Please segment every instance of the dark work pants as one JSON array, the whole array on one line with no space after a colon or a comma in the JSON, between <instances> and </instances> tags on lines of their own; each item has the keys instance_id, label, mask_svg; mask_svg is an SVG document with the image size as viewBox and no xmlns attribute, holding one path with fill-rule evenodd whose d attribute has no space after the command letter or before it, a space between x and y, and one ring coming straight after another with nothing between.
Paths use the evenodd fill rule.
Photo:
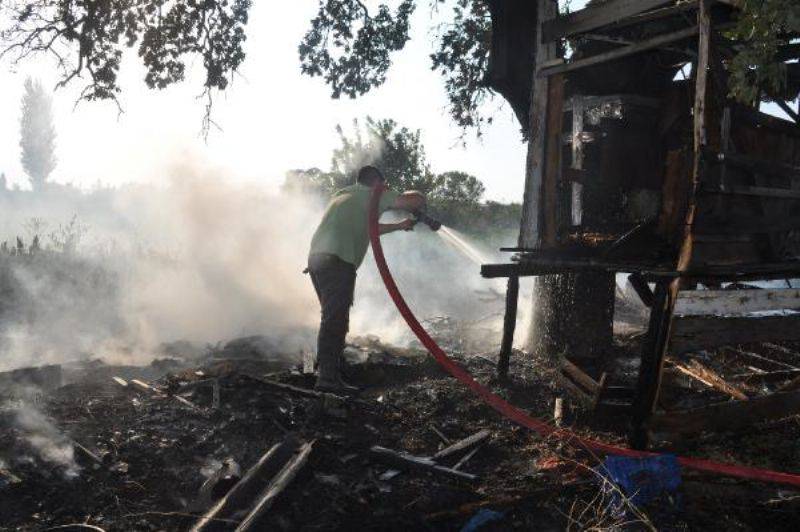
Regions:
<instances>
[{"instance_id":1,"label":"dark work pants","mask_svg":"<svg viewBox=\"0 0 800 532\"><path fill-rule=\"evenodd\" d=\"M329 381L339 380L341 373L341 360L349 325L350 308L353 303L356 274L356 267L333 255L323 254L314 254L309 257L309 273L321 306L321 320L318 336L317 357L320 381Z\"/></svg>"}]
</instances>

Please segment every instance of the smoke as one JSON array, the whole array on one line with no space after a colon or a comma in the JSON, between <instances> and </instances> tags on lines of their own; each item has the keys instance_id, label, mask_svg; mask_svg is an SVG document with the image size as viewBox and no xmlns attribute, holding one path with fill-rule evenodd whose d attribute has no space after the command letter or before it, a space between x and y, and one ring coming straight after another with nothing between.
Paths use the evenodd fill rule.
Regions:
<instances>
[{"instance_id":1,"label":"smoke","mask_svg":"<svg viewBox=\"0 0 800 532\"><path fill-rule=\"evenodd\" d=\"M243 336L262 334L282 340L276 343L289 355L314 348L320 309L309 278L303 274L310 240L325 207L320 198L277 192L255 184L237 185L227 176L185 161L172 167L163 180L164 186L140 185L81 192L69 187L54 187L42 192L0 190L0 206L4 213L0 239L15 247L14 235L23 234L24 253L0 252L0 288L6 296L0 303L0 369L95 357L118 363L145 363L158 354L159 344L180 340L215 344ZM411 305L421 318L444 315L498 327L503 305L504 283L480 278L479 267L424 227L383 237L388 262ZM359 273L351 326L351 334L378 334L386 341L405 343L410 339L368 256ZM34 235L39 235L39 251L28 253Z\"/></svg>"},{"instance_id":2,"label":"smoke","mask_svg":"<svg viewBox=\"0 0 800 532\"><path fill-rule=\"evenodd\" d=\"M15 424L18 430L22 433L22 437L42 461L61 467L66 478L74 478L78 476L80 468L76 462L72 444L57 427L52 424L44 414L27 404L16 407L15 418Z\"/></svg>"}]
</instances>

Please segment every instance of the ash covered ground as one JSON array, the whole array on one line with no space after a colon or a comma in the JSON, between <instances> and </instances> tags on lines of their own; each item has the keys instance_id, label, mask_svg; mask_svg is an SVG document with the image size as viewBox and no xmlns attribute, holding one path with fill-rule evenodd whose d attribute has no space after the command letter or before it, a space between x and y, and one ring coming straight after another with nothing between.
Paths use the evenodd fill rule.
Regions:
<instances>
[{"instance_id":1,"label":"ash covered ground","mask_svg":"<svg viewBox=\"0 0 800 532\"><path fill-rule=\"evenodd\" d=\"M488 518L480 530L643 529L795 529L800 515L796 492L777 487L684 472L676 499L653 501L638 508L617 502L589 468L597 465L597 458L516 426L502 418L444 372L420 348L387 346L375 337L353 338L347 350L347 377L366 389L358 398L342 401L308 394L315 380L296 353L278 353L280 342L254 336L202 350L174 343L162 358L145 367L113 366L97 361L61 365L60 385L4 389L0 446L0 530L46 530L69 524L91 525L107 531L188 530L269 449L289 438L312 444L308 460L274 500L257 530L460 530L477 517ZM442 344L481 381L532 415L552 420L554 397L563 397L566 405L563 422L585 435L624 445L627 420L622 416L588 411L563 391L549 365L518 352L512 357L511 382L502 384L495 378L494 332L484 331L477 342L464 336L458 324L444 318L429 324ZM784 470L795 470L800 458L796 443L800 430L795 417L738 435L717 434L682 443L681 453ZM448 473L399 466L374 454L373 445L427 458L480 430L490 434L476 446L437 461ZM235 530L253 502L212 525L218 530ZM620 353L636 351L636 335L619 340ZM452 474L453 470L477 477L471 480ZM138 387L133 381L146 382L152 389ZM626 371L620 363L617 379ZM725 363L736 372L732 358Z\"/></svg>"}]
</instances>

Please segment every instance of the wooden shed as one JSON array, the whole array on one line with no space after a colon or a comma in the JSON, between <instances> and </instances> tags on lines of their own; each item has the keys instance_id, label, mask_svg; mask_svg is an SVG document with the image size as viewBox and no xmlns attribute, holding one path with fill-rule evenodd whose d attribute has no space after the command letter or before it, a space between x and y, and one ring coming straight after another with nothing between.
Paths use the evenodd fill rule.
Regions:
<instances>
[{"instance_id":1,"label":"wooden shed","mask_svg":"<svg viewBox=\"0 0 800 532\"><path fill-rule=\"evenodd\" d=\"M737 53L737 44L725 36L737 16L736 0L611 0L562 16L553 1L537 0L538 10L526 19L536 25L535 39L528 50L533 74L527 101L517 95L516 112L529 102L529 154L520 243L505 250L514 254L508 263L483 265L484 277L509 277L508 304L500 372L507 370L515 320L519 277L578 272L626 273L649 312L649 325L642 346L638 379L629 395L633 445L645 448L653 432L668 430L697 430L748 423L800 412L800 392L790 391L715 404L691 411L670 412L658 407L665 357L730 345L800 340L800 290L787 282L781 288L757 282L800 278L800 125L731 100L728 94L729 59ZM764 94L798 119L786 102L796 98L800 84L796 63L790 63L785 94ZM502 39L492 68L495 84L501 84L505 58ZM603 386L570 362L566 370L576 381ZM783 52L787 60L800 55L797 45L789 44ZM569 353L580 361L582 353Z\"/></svg>"}]
</instances>

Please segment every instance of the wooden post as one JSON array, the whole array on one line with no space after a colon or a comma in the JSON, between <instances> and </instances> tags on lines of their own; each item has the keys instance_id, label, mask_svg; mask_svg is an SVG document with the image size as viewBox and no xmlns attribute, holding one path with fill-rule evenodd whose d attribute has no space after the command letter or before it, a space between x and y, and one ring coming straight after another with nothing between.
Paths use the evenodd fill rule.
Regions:
<instances>
[{"instance_id":1,"label":"wooden post","mask_svg":"<svg viewBox=\"0 0 800 532\"><path fill-rule=\"evenodd\" d=\"M646 426L656 407L660 389L664 361L670 338L672 318L675 302L682 280L679 278L672 281L665 281L657 283L654 304L652 308L647 336L644 343L636 396L633 407L631 446L638 449L646 448L649 440ZM704 167L703 158L707 141L706 128L706 105L708 72L711 38L710 0L700 0L698 14L698 59L695 71L696 80L694 110L694 163L691 178L692 184L684 226L684 236L677 262L677 271L685 272L690 269L693 243L692 229L695 213L695 197Z\"/></svg>"},{"instance_id":2,"label":"wooden post","mask_svg":"<svg viewBox=\"0 0 800 532\"><path fill-rule=\"evenodd\" d=\"M557 2L550 0L536 0L538 4L538 17L536 31L537 47L532 86L531 105L528 119L529 123L528 153L526 164L526 176L519 242L520 247L535 248L539 246L541 237L542 190L545 156L547 114L549 98L549 79L537 75L543 66L557 57L558 47L556 42L542 43L542 27L545 22L556 18L558 7Z\"/></svg>"},{"instance_id":3,"label":"wooden post","mask_svg":"<svg viewBox=\"0 0 800 532\"><path fill-rule=\"evenodd\" d=\"M647 334L643 346L641 364L639 372L638 383L633 405L632 431L630 437L630 445L636 449L645 449L649 442L646 428L646 424L652 414L658 399L661 383L664 359L669 338L669 326L674 301L671 295L673 291L672 287L681 281L677 279L672 281L662 281L657 283Z\"/></svg>"},{"instance_id":4,"label":"wooden post","mask_svg":"<svg viewBox=\"0 0 800 532\"><path fill-rule=\"evenodd\" d=\"M506 303L503 334L502 342L498 360L498 377L502 380L507 379L511 352L513 347L513 343L516 324L519 289L519 277L515 275L511 275L508 280L506 298Z\"/></svg>"}]
</instances>

